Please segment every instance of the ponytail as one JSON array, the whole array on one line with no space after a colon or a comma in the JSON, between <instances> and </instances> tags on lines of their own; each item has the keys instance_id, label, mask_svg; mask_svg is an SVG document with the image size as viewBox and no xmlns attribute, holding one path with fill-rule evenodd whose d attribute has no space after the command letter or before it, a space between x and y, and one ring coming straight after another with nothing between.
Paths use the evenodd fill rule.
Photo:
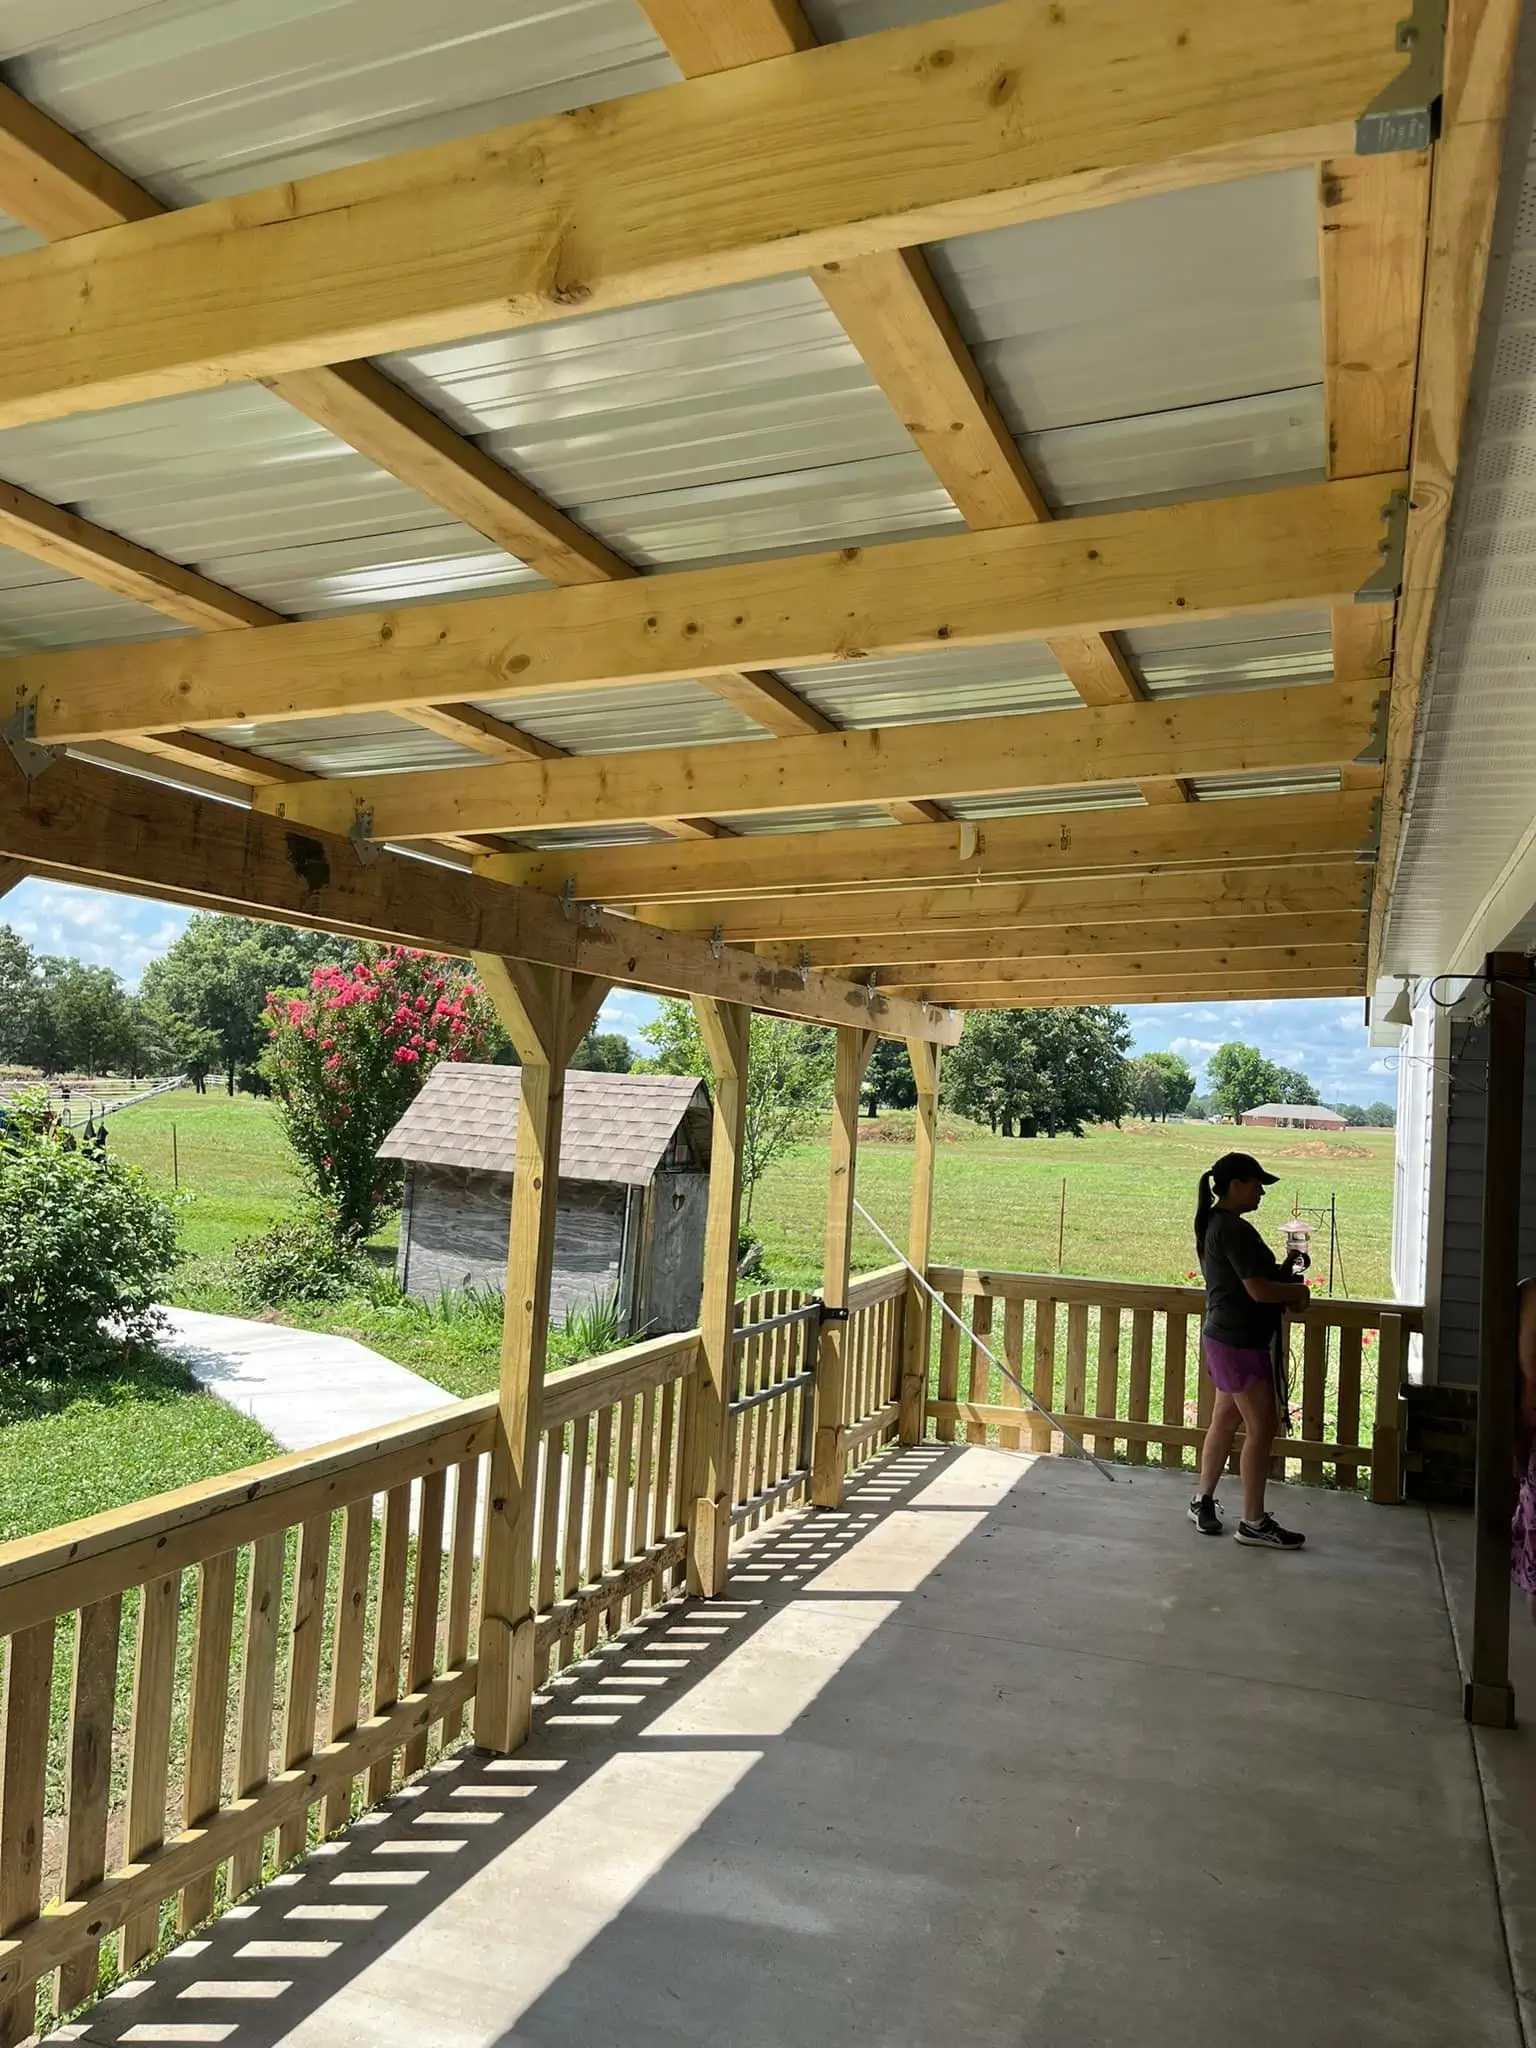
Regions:
<instances>
[{"instance_id":1,"label":"ponytail","mask_svg":"<svg viewBox=\"0 0 1536 2048\"><path fill-rule=\"evenodd\" d=\"M1197 1200L1193 1226L1197 1257L1203 1258L1205 1242L1210 1215L1215 1205L1214 1178L1212 1170L1208 1169L1199 1178L1197 1185Z\"/></svg>"}]
</instances>

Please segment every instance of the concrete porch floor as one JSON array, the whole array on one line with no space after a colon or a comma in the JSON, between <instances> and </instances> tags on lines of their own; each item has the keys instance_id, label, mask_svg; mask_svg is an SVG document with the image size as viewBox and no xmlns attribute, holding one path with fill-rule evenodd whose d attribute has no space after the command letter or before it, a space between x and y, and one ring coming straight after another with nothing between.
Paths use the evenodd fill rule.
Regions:
<instances>
[{"instance_id":1,"label":"concrete porch floor","mask_svg":"<svg viewBox=\"0 0 1536 2048\"><path fill-rule=\"evenodd\" d=\"M789 2048L816 2042L1102 2048L1229 2040L1254 2048L1517 2048L1521 2036L1482 1803L1431 1530L1423 1513L1310 1490L1287 1494L1282 1510L1310 1535L1306 1554L1287 1558L1198 1537L1184 1518L1188 1479L1146 1468L1111 1486L1078 1462L928 1446L867 1467L841 1515L790 1515L739 1556L728 1601L674 1604L592 1659L555 1690L527 1750L505 1761L462 1752L54 2038L98 2044L230 2041L237 2048L482 2048L571 2043L571 2048Z\"/></svg>"}]
</instances>

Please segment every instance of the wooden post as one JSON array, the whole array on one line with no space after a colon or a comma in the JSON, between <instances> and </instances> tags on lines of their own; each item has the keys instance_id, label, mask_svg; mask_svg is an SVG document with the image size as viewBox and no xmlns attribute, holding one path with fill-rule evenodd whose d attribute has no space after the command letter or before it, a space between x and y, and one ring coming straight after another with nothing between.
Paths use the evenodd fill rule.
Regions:
<instances>
[{"instance_id":1,"label":"wooden post","mask_svg":"<svg viewBox=\"0 0 1536 2048\"><path fill-rule=\"evenodd\" d=\"M493 956L475 956L475 965L521 1058L519 1118L514 1166L498 1411L490 1463L490 1493L482 1574L482 1609L474 1729L478 1746L505 1754L518 1748L530 1732L535 1675L535 1626L532 1583L537 1466L549 1313L566 1063L599 1009L608 986L587 976Z\"/></svg>"},{"instance_id":2,"label":"wooden post","mask_svg":"<svg viewBox=\"0 0 1536 2048\"><path fill-rule=\"evenodd\" d=\"M725 1592L733 1490L731 1401L735 1391L735 1301L742 1188L751 1013L747 1007L698 997L694 1005L712 1070L714 1107L700 1322L701 1355L688 1406L682 1455L688 1518L687 1587L691 1593L713 1597Z\"/></svg>"},{"instance_id":3,"label":"wooden post","mask_svg":"<svg viewBox=\"0 0 1536 2048\"><path fill-rule=\"evenodd\" d=\"M1405 1337L1401 1315L1383 1315L1379 1333L1376 1396L1372 1434L1371 1499L1378 1504L1400 1504L1402 1497L1402 1384L1405 1361ZM1340 1441L1349 1441L1340 1425Z\"/></svg>"},{"instance_id":4,"label":"wooden post","mask_svg":"<svg viewBox=\"0 0 1536 2048\"><path fill-rule=\"evenodd\" d=\"M938 1047L922 1041L909 1041L908 1048L917 1089L912 1178L908 1238L908 1258L919 1273L926 1275L930 1259L936 1154L939 1059ZM902 1444L921 1443L926 1432L925 1407L928 1386L931 1337L931 1312L928 1294L909 1276L900 1328L902 1352L900 1391L899 1436Z\"/></svg>"},{"instance_id":5,"label":"wooden post","mask_svg":"<svg viewBox=\"0 0 1536 2048\"><path fill-rule=\"evenodd\" d=\"M819 1507L838 1507L842 1497L847 1367L847 1299L850 1271L860 1091L875 1041L875 1033L843 1025L838 1027L837 1056L822 1297L826 1316L821 1329L816 1371L815 1400L816 1425L811 1486L812 1503Z\"/></svg>"},{"instance_id":6,"label":"wooden post","mask_svg":"<svg viewBox=\"0 0 1536 2048\"><path fill-rule=\"evenodd\" d=\"M1507 1728L1514 1725L1514 1696L1509 1674L1511 1521L1515 1491L1513 1463L1518 1385L1517 1352L1521 1168L1529 964L1519 955L1492 955L1486 965L1490 994L1481 1241L1479 1384L1477 1413L1474 1608L1464 1713L1474 1725Z\"/></svg>"}]
</instances>

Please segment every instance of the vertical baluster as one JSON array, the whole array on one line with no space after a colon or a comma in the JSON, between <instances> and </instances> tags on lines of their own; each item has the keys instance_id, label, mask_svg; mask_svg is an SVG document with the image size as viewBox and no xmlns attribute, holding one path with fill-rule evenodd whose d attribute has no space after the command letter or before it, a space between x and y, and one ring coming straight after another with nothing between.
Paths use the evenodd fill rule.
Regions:
<instances>
[{"instance_id":1,"label":"vertical baluster","mask_svg":"<svg viewBox=\"0 0 1536 2048\"><path fill-rule=\"evenodd\" d=\"M761 1491L767 1435L771 1414L770 1404L761 1404L743 1417L737 1436L734 1463L734 1500L740 1506ZM737 1346L738 1398L744 1398L767 1387L775 1331L752 1338ZM754 1307L754 1315L764 1314L764 1308Z\"/></svg>"},{"instance_id":2,"label":"vertical baluster","mask_svg":"<svg viewBox=\"0 0 1536 2048\"><path fill-rule=\"evenodd\" d=\"M1003 1357L1011 1372L1022 1383L1023 1377L1025 1302L1022 1296L1010 1296L1004 1300ZM1023 1447L1024 1435L1021 1426L1010 1424L999 1428L999 1448L1017 1451ZM999 1397L1002 1405L1022 1409L1024 1405L1024 1398L1018 1387L1007 1377L1003 1375Z\"/></svg>"},{"instance_id":3,"label":"vertical baluster","mask_svg":"<svg viewBox=\"0 0 1536 2048\"><path fill-rule=\"evenodd\" d=\"M78 1619L71 1686L68 1796L61 1896L68 1901L100 1882L105 1873L116 1683L119 1663L122 1599L117 1593L83 1608ZM99 1976L99 1943L90 1942L60 1967L57 2005L62 2015L95 1994Z\"/></svg>"},{"instance_id":4,"label":"vertical baluster","mask_svg":"<svg viewBox=\"0 0 1536 2048\"><path fill-rule=\"evenodd\" d=\"M799 1462L800 1390L794 1389L785 1394L777 1405L779 1413L779 1427L773 1476L776 1482L784 1480L797 1469ZM781 1381L798 1375L804 1366L807 1323L790 1324L779 1332L778 1377ZM784 1312L803 1305L797 1291L783 1290L782 1297ZM781 1512L788 1503L782 1498L774 1512Z\"/></svg>"},{"instance_id":5,"label":"vertical baluster","mask_svg":"<svg viewBox=\"0 0 1536 2048\"><path fill-rule=\"evenodd\" d=\"M612 1495L614 1418L612 1406L604 1406L597 1418L591 1505L588 1528L586 1582L596 1585L606 1570L609 1521ZM588 1654L595 1648L601 1633L602 1613L593 1610L584 1625L582 1646Z\"/></svg>"},{"instance_id":6,"label":"vertical baluster","mask_svg":"<svg viewBox=\"0 0 1536 2048\"><path fill-rule=\"evenodd\" d=\"M1358 1444L1360 1440L1362 1357L1362 1330L1345 1327L1339 1333L1337 1420L1338 1441L1342 1444ZM1356 1462L1339 1459L1336 1478L1341 1489L1353 1491L1358 1489L1360 1468Z\"/></svg>"},{"instance_id":7,"label":"vertical baluster","mask_svg":"<svg viewBox=\"0 0 1536 2048\"><path fill-rule=\"evenodd\" d=\"M124 1860L132 1862L164 1841L171 1717L174 1692L180 1600L180 1572L150 1582L141 1590L135 1661L135 1681L124 1846ZM125 1973L158 1945L159 1909L150 1906L126 1919L122 1933L120 1965Z\"/></svg>"},{"instance_id":8,"label":"vertical baluster","mask_svg":"<svg viewBox=\"0 0 1536 2048\"><path fill-rule=\"evenodd\" d=\"M1326 1389L1329 1333L1328 1326L1314 1314L1303 1323L1303 1377L1301 1411L1301 1434L1307 1441L1320 1442L1325 1436ZM1317 1485L1322 1482L1324 1470L1322 1458L1303 1458L1300 1463L1301 1483Z\"/></svg>"},{"instance_id":9,"label":"vertical baluster","mask_svg":"<svg viewBox=\"0 0 1536 2048\"><path fill-rule=\"evenodd\" d=\"M973 1404L987 1404L990 1394L991 1364L979 1342L971 1342L968 1347L966 1399ZM970 1327L976 1339L990 1338L993 1316L993 1298L989 1295L980 1295L974 1301ZM979 1420L968 1420L965 1425L965 1441L970 1444L985 1444L987 1440L987 1426Z\"/></svg>"},{"instance_id":10,"label":"vertical baluster","mask_svg":"<svg viewBox=\"0 0 1536 2048\"><path fill-rule=\"evenodd\" d=\"M1165 1425L1184 1427L1187 1374L1188 1317L1186 1312L1170 1311L1165 1318L1165 1343L1162 1418ZM1178 1443L1166 1443L1161 1446L1160 1464L1181 1470L1184 1465L1184 1446Z\"/></svg>"},{"instance_id":11,"label":"vertical baluster","mask_svg":"<svg viewBox=\"0 0 1536 2048\"><path fill-rule=\"evenodd\" d=\"M444 1528L447 1475L443 1468L426 1473L421 1484L406 1691L412 1695L425 1690L435 1676L440 1620ZM424 1728L405 1747L403 1771L408 1778L426 1767L430 1731Z\"/></svg>"},{"instance_id":12,"label":"vertical baluster","mask_svg":"<svg viewBox=\"0 0 1536 2048\"><path fill-rule=\"evenodd\" d=\"M959 1397L959 1358L960 1330L947 1314L942 1320L938 1377L938 1401L946 1403L956 1403ZM935 1427L936 1438L941 1442L952 1443L956 1440L956 1424L952 1418L938 1418ZM954 1314L962 1314L964 1298L961 1294L946 1292L943 1297L946 1307Z\"/></svg>"},{"instance_id":13,"label":"vertical baluster","mask_svg":"<svg viewBox=\"0 0 1536 2048\"><path fill-rule=\"evenodd\" d=\"M572 1445L567 1477L564 1527L561 1556L560 1596L563 1601L573 1598L580 1589L591 1447L592 1419L589 1414L578 1419L572 1424ZM552 1666L557 1671L570 1661L575 1649L574 1630L567 1630L553 1647Z\"/></svg>"},{"instance_id":14,"label":"vertical baluster","mask_svg":"<svg viewBox=\"0 0 1536 2048\"><path fill-rule=\"evenodd\" d=\"M1121 1312L1117 1307L1101 1306L1099 1310L1098 1345L1095 1396L1095 1412L1099 1417L1116 1418L1118 1414L1121 1328ZM1095 1435L1093 1446L1095 1455L1107 1460L1115 1456L1116 1436L1111 1433Z\"/></svg>"},{"instance_id":15,"label":"vertical baluster","mask_svg":"<svg viewBox=\"0 0 1536 2048\"><path fill-rule=\"evenodd\" d=\"M1086 1410L1087 1345L1088 1341L1088 1303L1074 1302L1068 1305L1067 1320L1067 1344L1063 1404L1065 1413L1081 1416ZM1072 1446L1064 1444L1065 1453L1074 1456L1080 1455Z\"/></svg>"},{"instance_id":16,"label":"vertical baluster","mask_svg":"<svg viewBox=\"0 0 1536 2048\"><path fill-rule=\"evenodd\" d=\"M455 1469L454 1515L452 1527L445 1646L445 1669L450 1672L462 1671L468 1659L472 1625L479 1460L471 1456L458 1462ZM442 1741L445 1750L459 1741L463 1729L464 1709L456 1706L444 1719Z\"/></svg>"},{"instance_id":17,"label":"vertical baluster","mask_svg":"<svg viewBox=\"0 0 1536 2048\"><path fill-rule=\"evenodd\" d=\"M232 1551L205 1560L200 1566L183 1791L183 1813L187 1827L199 1826L217 1812L221 1801L228 1720L229 1683L233 1632L237 1554ZM178 1931L184 1935L213 1913L216 1872L210 1869L183 1887L178 1910Z\"/></svg>"},{"instance_id":18,"label":"vertical baluster","mask_svg":"<svg viewBox=\"0 0 1536 2048\"><path fill-rule=\"evenodd\" d=\"M655 1388L647 1387L641 1394L636 1481L633 1506L632 1554L638 1555L651 1545L654 1510L657 1396ZM638 1620L650 1603L648 1582L632 1590L628 1605L629 1621Z\"/></svg>"},{"instance_id":19,"label":"vertical baluster","mask_svg":"<svg viewBox=\"0 0 1536 2048\"><path fill-rule=\"evenodd\" d=\"M410 1483L391 1488L386 1494L375 1622L372 1709L375 1715L395 1705L399 1697L409 1545ZM389 1794L393 1783L394 1756L387 1755L377 1760L368 1773L367 1796L370 1803L377 1803Z\"/></svg>"},{"instance_id":20,"label":"vertical baluster","mask_svg":"<svg viewBox=\"0 0 1536 2048\"><path fill-rule=\"evenodd\" d=\"M564 1424L545 1433L540 1479L539 1513L535 1561L534 1615L547 1615L556 1602L560 1562L560 1509L567 1478L564 1450L566 1435ZM546 1642L535 1654L535 1683L542 1686L548 1679L555 1644Z\"/></svg>"},{"instance_id":21,"label":"vertical baluster","mask_svg":"<svg viewBox=\"0 0 1536 2048\"><path fill-rule=\"evenodd\" d=\"M1055 1365L1056 1303L1052 1298L1038 1299L1035 1304L1033 1391L1035 1400L1047 1411L1055 1409ZM1031 1450L1038 1453L1048 1453L1052 1448L1052 1430L1046 1418L1036 1410L1031 1410L1029 1425Z\"/></svg>"},{"instance_id":22,"label":"vertical baluster","mask_svg":"<svg viewBox=\"0 0 1536 2048\"><path fill-rule=\"evenodd\" d=\"M362 1675L374 1526L374 1500L371 1495L348 1505L343 1516L342 1552L337 1592L328 1733L332 1741L341 1740L355 1729L361 1712ZM278 1600L273 1598L270 1628L263 1631L265 1711L263 1715L258 1783L265 1781L269 1743ZM335 1833L350 1821L354 1778L333 1787L325 1802L323 1825L326 1835ZM283 1557L279 1546L276 1561L280 1588Z\"/></svg>"},{"instance_id":23,"label":"vertical baluster","mask_svg":"<svg viewBox=\"0 0 1536 2048\"><path fill-rule=\"evenodd\" d=\"M1154 1311L1138 1308L1133 1311L1129 1385L1128 1419L1144 1423L1150 1419L1151 1372L1154 1329ZM1131 1464L1142 1465L1147 1464L1148 1448L1145 1439L1132 1437L1127 1448Z\"/></svg>"},{"instance_id":24,"label":"vertical baluster","mask_svg":"<svg viewBox=\"0 0 1536 2048\"><path fill-rule=\"evenodd\" d=\"M6 1850L0 1861L0 1935L10 1934L34 1918L40 1908L43 1859L43 1832L56 1623L52 1618L10 1636L6 1660L3 1755L0 1765L0 1835ZM35 1983L29 1980L0 2005L0 2048L27 2040L34 2033Z\"/></svg>"},{"instance_id":25,"label":"vertical baluster","mask_svg":"<svg viewBox=\"0 0 1536 2048\"><path fill-rule=\"evenodd\" d=\"M663 1387L661 1396L655 1483L653 1541L662 1542L680 1526L681 1510L676 1498L677 1474L676 1464L679 1381L671 1378ZM675 1568L671 1574L658 1573L652 1583L649 1605L664 1598L669 1579L675 1583L680 1568Z\"/></svg>"},{"instance_id":26,"label":"vertical baluster","mask_svg":"<svg viewBox=\"0 0 1536 2048\"><path fill-rule=\"evenodd\" d=\"M612 1543L612 1565L622 1571L630 1559L630 1525L634 1454L636 1396L627 1396L620 1405L617 1448ZM607 1609L607 1626L610 1633L617 1633L624 1621L624 1599L620 1594Z\"/></svg>"},{"instance_id":27,"label":"vertical baluster","mask_svg":"<svg viewBox=\"0 0 1536 2048\"><path fill-rule=\"evenodd\" d=\"M331 1540L331 1513L326 1510L301 1524L295 1580L282 1757L285 1771L303 1762L314 1754ZM302 1853L307 1844L309 1816L307 1808L292 1817L278 1830L279 1862L285 1864Z\"/></svg>"}]
</instances>

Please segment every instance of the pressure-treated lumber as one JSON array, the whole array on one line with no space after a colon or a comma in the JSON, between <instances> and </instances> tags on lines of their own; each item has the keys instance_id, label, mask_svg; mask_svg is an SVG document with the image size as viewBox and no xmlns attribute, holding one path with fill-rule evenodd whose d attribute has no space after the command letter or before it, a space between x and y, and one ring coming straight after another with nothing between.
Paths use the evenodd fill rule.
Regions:
<instances>
[{"instance_id":1,"label":"pressure-treated lumber","mask_svg":"<svg viewBox=\"0 0 1536 2048\"><path fill-rule=\"evenodd\" d=\"M1094 925L939 934L911 931L770 947L762 957L839 968L895 967L910 961L1017 964L1081 955L1106 958L1124 954L1175 955L1230 949L1256 955L1286 954L1320 945L1357 945L1365 943L1364 909L1309 915L1256 912L1224 917L1115 922L1112 918Z\"/></svg>"},{"instance_id":2,"label":"pressure-treated lumber","mask_svg":"<svg viewBox=\"0 0 1536 2048\"><path fill-rule=\"evenodd\" d=\"M1389 475L1075 518L1067 521L678 572L637 581L516 593L187 639L17 657L0 663L0 698L37 701L37 737L52 743L167 729L464 701L515 701L526 692L645 683L761 667L781 668L1049 636L1058 630L1100 629L1349 599L1378 564L1382 504L1400 477Z\"/></svg>"},{"instance_id":3,"label":"pressure-treated lumber","mask_svg":"<svg viewBox=\"0 0 1536 2048\"><path fill-rule=\"evenodd\" d=\"M1179 34L1139 0L1096 0L1075 9L1017 1L606 104L600 116L557 116L113 228L6 259L0 426L32 421L649 300L1124 198L1306 162L1347 148L1352 119L1404 68L1393 42L1395 0L1293 0L1281 63L1268 16L1223 0L1184 0Z\"/></svg>"},{"instance_id":4,"label":"pressure-treated lumber","mask_svg":"<svg viewBox=\"0 0 1536 2048\"><path fill-rule=\"evenodd\" d=\"M909 1051L916 1093L912 1176L909 1206L907 1257L917 1276L926 1273L931 1254L940 1064L940 1056L936 1048L913 1042ZM907 1445L922 1441L923 1403L927 1393L931 1336L929 1295L916 1277L906 1276L900 1335L901 1359L898 1420L900 1441Z\"/></svg>"},{"instance_id":5,"label":"pressure-treated lumber","mask_svg":"<svg viewBox=\"0 0 1536 2048\"><path fill-rule=\"evenodd\" d=\"M1314 915L1362 911L1368 894L1368 870L1347 861L1264 869L1062 879L1021 885L982 883L842 896L833 893L751 901L661 906L654 914L674 929L708 933L718 924L727 941L760 943L822 938L855 939L889 933L985 931L1261 914Z\"/></svg>"},{"instance_id":6,"label":"pressure-treated lumber","mask_svg":"<svg viewBox=\"0 0 1536 2048\"><path fill-rule=\"evenodd\" d=\"M845 1439L851 1418L847 1412L849 1353L849 1292L861 1087L875 1043L872 1033L846 1027L838 1031L829 1163L828 1200L821 1295L824 1317L820 1331L815 1370L815 1426L811 1482L811 1503L823 1509L841 1505L847 1448Z\"/></svg>"},{"instance_id":7,"label":"pressure-treated lumber","mask_svg":"<svg viewBox=\"0 0 1536 2048\"><path fill-rule=\"evenodd\" d=\"M1372 977L1376 973L1400 848L1405 803L1434 604L1439 582L1486 281L1521 6L1518 0L1450 0L1447 13L1441 136L1436 146L1413 432L1410 502L1402 587L1393 652L1393 678L1382 807L1380 878L1372 908Z\"/></svg>"},{"instance_id":8,"label":"pressure-treated lumber","mask_svg":"<svg viewBox=\"0 0 1536 2048\"><path fill-rule=\"evenodd\" d=\"M691 1593L715 1597L726 1590L734 1477L731 1467L732 1419L729 1407L737 1389L736 1288L750 1058L750 1011L740 1005L727 1005L699 999L695 1008L712 1078L713 1114L697 1372L691 1384L682 1451L688 1533L687 1584Z\"/></svg>"},{"instance_id":9,"label":"pressure-treated lumber","mask_svg":"<svg viewBox=\"0 0 1536 2048\"><path fill-rule=\"evenodd\" d=\"M950 985L991 983L1012 986L1069 987L1078 981L1120 981L1129 987L1145 980L1163 982L1183 977L1205 982L1229 973L1247 980L1358 973L1364 966L1363 933L1353 943L1319 944L1304 947L1242 948L1156 952L1089 952L1062 956L911 961L875 970L875 986L924 987L942 1001L942 991Z\"/></svg>"},{"instance_id":10,"label":"pressure-treated lumber","mask_svg":"<svg viewBox=\"0 0 1536 2048\"><path fill-rule=\"evenodd\" d=\"M1356 996L1365 992L1363 967L1347 972L1269 972L1258 975L1228 970L1218 975L1182 974L1137 982L1108 973L1098 980L1007 983L942 984L931 988L915 985L900 992L964 1010L976 1008L1049 1008L1086 1005L1286 998L1293 999Z\"/></svg>"},{"instance_id":11,"label":"pressure-treated lumber","mask_svg":"<svg viewBox=\"0 0 1536 2048\"><path fill-rule=\"evenodd\" d=\"M24 864L19 861L0 857L0 898L5 897L27 877L27 870Z\"/></svg>"},{"instance_id":12,"label":"pressure-treated lumber","mask_svg":"<svg viewBox=\"0 0 1536 2048\"><path fill-rule=\"evenodd\" d=\"M385 853L367 867L345 841L295 833L275 822L231 805L195 799L156 785L66 760L29 787L0 768L0 855L22 860L29 869L191 904L452 953L497 952L668 994L704 993L815 1023L860 1022L885 1035L953 1042L954 1026L907 1004L870 1005L868 992L834 978L775 967L729 947L721 950L613 916L569 917L547 895L505 887L434 864Z\"/></svg>"},{"instance_id":13,"label":"pressure-treated lumber","mask_svg":"<svg viewBox=\"0 0 1536 2048\"><path fill-rule=\"evenodd\" d=\"M608 824L700 809L727 814L797 810L823 803L870 803L902 798L974 796L1122 783L1140 773L1208 775L1299 771L1350 763L1369 753L1378 718L1379 685L1283 686L1270 690L876 728L798 739L639 750L532 765L325 780L256 794L257 807L296 822L344 833L365 809L369 836L383 840Z\"/></svg>"},{"instance_id":14,"label":"pressure-treated lumber","mask_svg":"<svg viewBox=\"0 0 1536 2048\"><path fill-rule=\"evenodd\" d=\"M571 847L483 856L477 870L495 879L560 894L568 884L577 899L611 903L642 901L651 904L780 895L802 888L873 892L925 882L1006 881L1240 867L1364 855L1372 834L1375 801L1367 790L1258 799L1237 806L1151 812L1144 808L1051 813L891 831L851 829L736 837L696 846Z\"/></svg>"}]
</instances>

